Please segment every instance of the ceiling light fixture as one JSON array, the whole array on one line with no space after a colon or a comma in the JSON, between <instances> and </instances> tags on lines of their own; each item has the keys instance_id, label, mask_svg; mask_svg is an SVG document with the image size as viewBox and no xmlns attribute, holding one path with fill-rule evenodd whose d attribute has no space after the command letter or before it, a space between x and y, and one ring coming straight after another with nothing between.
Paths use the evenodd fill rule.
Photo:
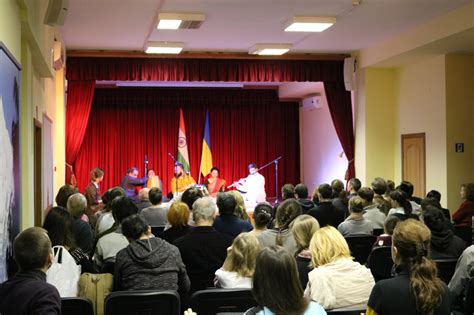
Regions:
<instances>
[{"instance_id":1,"label":"ceiling light fixture","mask_svg":"<svg viewBox=\"0 0 474 315\"><path fill-rule=\"evenodd\" d=\"M284 31L289 32L322 32L336 23L336 17L317 17L299 16L294 17L286 23Z\"/></svg>"},{"instance_id":2,"label":"ceiling light fixture","mask_svg":"<svg viewBox=\"0 0 474 315\"><path fill-rule=\"evenodd\" d=\"M158 13L158 20L157 29L166 29L170 30L183 29L196 29L201 26L205 19L205 15L200 13Z\"/></svg>"},{"instance_id":3,"label":"ceiling light fixture","mask_svg":"<svg viewBox=\"0 0 474 315\"><path fill-rule=\"evenodd\" d=\"M145 47L145 53L152 54L179 54L182 50L184 48L184 44L181 42L147 42L146 46Z\"/></svg>"},{"instance_id":4,"label":"ceiling light fixture","mask_svg":"<svg viewBox=\"0 0 474 315\"><path fill-rule=\"evenodd\" d=\"M266 55L282 55L289 51L292 45L290 44L257 44L249 50L249 54Z\"/></svg>"}]
</instances>

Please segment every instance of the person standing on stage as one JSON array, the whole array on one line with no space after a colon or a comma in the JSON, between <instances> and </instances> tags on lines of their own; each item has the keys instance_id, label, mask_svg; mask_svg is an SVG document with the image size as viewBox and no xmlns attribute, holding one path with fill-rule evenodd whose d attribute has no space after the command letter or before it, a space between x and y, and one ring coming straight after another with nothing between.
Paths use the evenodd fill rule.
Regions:
<instances>
[{"instance_id":1,"label":"person standing on stage","mask_svg":"<svg viewBox=\"0 0 474 315\"><path fill-rule=\"evenodd\" d=\"M219 170L217 167L213 167L210 171L210 176L204 183L208 191L210 196L214 198L216 197L218 192L222 192L225 191L225 186L226 182L225 180L218 177L219 175Z\"/></svg>"},{"instance_id":2,"label":"person standing on stage","mask_svg":"<svg viewBox=\"0 0 474 315\"><path fill-rule=\"evenodd\" d=\"M179 162L175 163L175 169L174 171L175 175L171 180L171 190L174 196L176 192L181 193L191 186L196 184L196 182L193 177L185 172L184 171L183 164Z\"/></svg>"},{"instance_id":3,"label":"person standing on stage","mask_svg":"<svg viewBox=\"0 0 474 315\"><path fill-rule=\"evenodd\" d=\"M265 180L264 176L259 173L257 167L255 163L248 164L249 175L245 178L240 180L237 184L237 188L243 195L247 206L254 206L259 203L266 201L265 184Z\"/></svg>"},{"instance_id":4,"label":"person standing on stage","mask_svg":"<svg viewBox=\"0 0 474 315\"><path fill-rule=\"evenodd\" d=\"M147 177L142 178L138 178L139 171L136 167L132 167L127 171L127 175L122 178L120 186L125 190L125 197L136 198L137 194L135 190L136 186L142 186L146 185L147 179Z\"/></svg>"},{"instance_id":5,"label":"person standing on stage","mask_svg":"<svg viewBox=\"0 0 474 315\"><path fill-rule=\"evenodd\" d=\"M87 200L87 205L86 214L90 218L97 212L101 210L104 206L101 199L100 188L99 183L103 180L104 174L103 169L99 168L94 168L90 173L90 182L87 186L85 192L85 196Z\"/></svg>"}]
</instances>

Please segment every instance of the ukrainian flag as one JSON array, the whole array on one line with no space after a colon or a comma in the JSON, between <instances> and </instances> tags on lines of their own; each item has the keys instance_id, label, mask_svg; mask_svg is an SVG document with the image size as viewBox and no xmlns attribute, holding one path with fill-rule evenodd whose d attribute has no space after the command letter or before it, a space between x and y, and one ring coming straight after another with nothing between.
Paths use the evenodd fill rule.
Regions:
<instances>
[{"instance_id":1,"label":"ukrainian flag","mask_svg":"<svg viewBox=\"0 0 474 315\"><path fill-rule=\"evenodd\" d=\"M208 175L210 172L210 170L213 166L211 149L210 136L209 117L209 113L210 112L206 111L206 118L204 132L202 147L202 151L200 169L200 173L204 176Z\"/></svg>"}]
</instances>

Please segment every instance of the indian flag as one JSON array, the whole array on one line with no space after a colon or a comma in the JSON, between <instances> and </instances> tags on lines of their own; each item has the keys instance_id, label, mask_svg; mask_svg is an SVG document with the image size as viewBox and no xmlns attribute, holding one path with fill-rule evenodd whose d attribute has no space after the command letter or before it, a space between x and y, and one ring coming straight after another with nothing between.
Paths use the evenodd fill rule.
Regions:
<instances>
[{"instance_id":1,"label":"indian flag","mask_svg":"<svg viewBox=\"0 0 474 315\"><path fill-rule=\"evenodd\" d=\"M204 133L202 147L202 151L200 169L200 173L204 176L208 175L210 171L210 170L213 166L211 149L210 138L209 116L209 112L207 110L206 115Z\"/></svg>"},{"instance_id":2,"label":"indian flag","mask_svg":"<svg viewBox=\"0 0 474 315\"><path fill-rule=\"evenodd\" d=\"M183 164L183 168L185 172L189 172L190 168L188 151L186 135L185 127L182 109L180 107L180 119L179 123L178 142L178 147L177 160L181 163Z\"/></svg>"}]
</instances>

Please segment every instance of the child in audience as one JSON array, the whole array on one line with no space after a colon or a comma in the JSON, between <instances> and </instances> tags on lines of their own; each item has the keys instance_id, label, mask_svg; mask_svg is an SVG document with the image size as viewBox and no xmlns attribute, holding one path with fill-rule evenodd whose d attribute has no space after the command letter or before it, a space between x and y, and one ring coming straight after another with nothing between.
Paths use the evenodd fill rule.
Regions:
<instances>
[{"instance_id":1,"label":"child in audience","mask_svg":"<svg viewBox=\"0 0 474 315\"><path fill-rule=\"evenodd\" d=\"M317 220L313 217L309 215L304 214L299 216L293 221L292 232L296 242L298 249L296 256L296 261L298 269L299 276L302 287L305 288L307 284L308 280L308 273L313 269L310 267L311 261L311 253L309 249L309 245L312 237L316 231L320 228Z\"/></svg>"},{"instance_id":2,"label":"child in audience","mask_svg":"<svg viewBox=\"0 0 474 315\"><path fill-rule=\"evenodd\" d=\"M386 246L391 246L392 242L392 237L393 231L397 223L401 221L397 216L391 216L385 221L384 226L384 233L379 236L377 236L377 238L373 246L375 249L375 247Z\"/></svg>"},{"instance_id":3,"label":"child in audience","mask_svg":"<svg viewBox=\"0 0 474 315\"><path fill-rule=\"evenodd\" d=\"M331 309L358 305L366 303L368 299L374 283L374 279L369 269L352 260L347 242L337 229L331 226L326 226L316 231L311 239L310 246L312 261L314 268L309 274L309 280L304 294L320 304L326 309Z\"/></svg>"},{"instance_id":4,"label":"child in audience","mask_svg":"<svg viewBox=\"0 0 474 315\"><path fill-rule=\"evenodd\" d=\"M371 293L367 308L366 315L389 315L393 314L416 315L420 314L433 315L450 314L450 298L447 286L436 276L437 272L436 264L428 258L429 245L431 236L428 228L422 223L413 219L409 219L398 223L394 231L392 247L392 257L397 269L398 275L393 278L379 281L374 287Z\"/></svg>"},{"instance_id":5,"label":"child in audience","mask_svg":"<svg viewBox=\"0 0 474 315\"><path fill-rule=\"evenodd\" d=\"M277 314L294 315L322 315L326 314L325 310L317 303L309 300L303 296L303 290L299 281L295 260L286 250L279 246L272 246L263 249L257 257L255 272L253 278L253 287L252 292L259 306L249 310L244 314L269 315Z\"/></svg>"},{"instance_id":6,"label":"child in audience","mask_svg":"<svg viewBox=\"0 0 474 315\"><path fill-rule=\"evenodd\" d=\"M227 256L222 267L215 272L216 277L214 281L216 287L227 288L251 288L251 281L255 268L255 264L256 258L261 249L258 240L254 235L247 233L240 233L234 240L232 246L227 249Z\"/></svg>"}]
</instances>

